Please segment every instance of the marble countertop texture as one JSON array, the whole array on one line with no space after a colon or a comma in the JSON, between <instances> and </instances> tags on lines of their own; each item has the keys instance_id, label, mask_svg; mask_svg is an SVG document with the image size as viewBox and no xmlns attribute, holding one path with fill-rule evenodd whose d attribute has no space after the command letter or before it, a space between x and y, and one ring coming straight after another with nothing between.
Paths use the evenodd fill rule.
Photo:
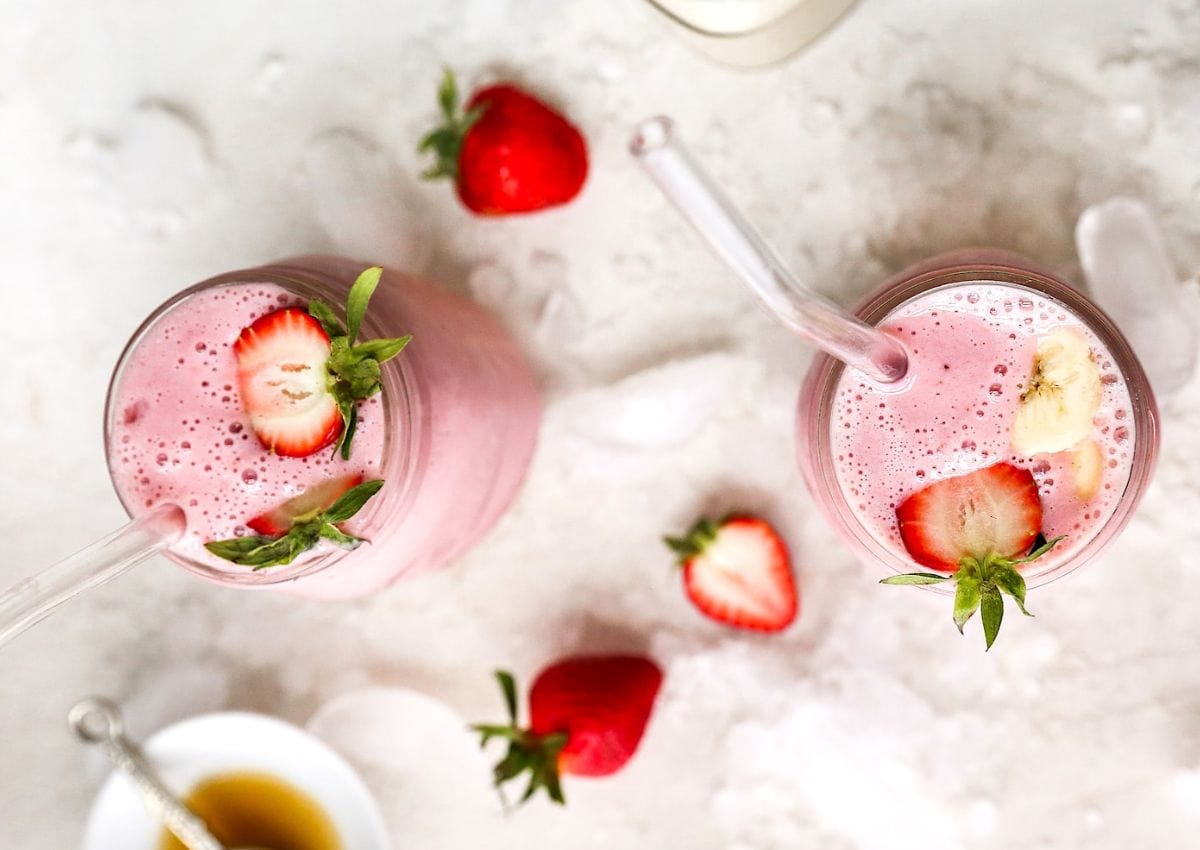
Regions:
<instances>
[{"instance_id":1,"label":"marble countertop texture","mask_svg":"<svg viewBox=\"0 0 1200 850\"><path fill-rule=\"evenodd\" d=\"M122 522L101 452L101 413L110 367L139 319L177 289L215 273L301 253L339 251L426 272L496 308L536 365L547 400L539 450L514 507L478 547L448 568L357 603L327 604L210 586L156 559L80 599L0 651L0 848L54 850L79 846L86 812L105 772L68 734L63 716L77 697L102 692L124 702L139 737L174 719L221 706L261 711L303 724L336 697L319 728L360 766L380 798L398 848L522 847L865 850L1121 850L1186 846L1200 825L1200 630L1194 599L1200 572L1200 384L1162 400L1164 443L1156 479L1131 527L1095 566L1035 594L1036 619L1011 623L986 657L978 634L955 635L942 597L879 588L822 521L794 466L794 397L812 353L765 317L652 188L625 151L633 122L666 111L790 264L817 290L846 305L911 261L966 244L1013 248L1078 282L1072 227L1083 207L1119 193L1142 197L1161 221L1181 281L1200 267L1200 1L1184 0L862 0L834 31L785 64L749 73L722 68L690 50L639 0L584 4L544 0L357 0L350 2L0 0L0 405L0 585L73 551ZM632 648L650 651L666 668L666 686L639 755L617 778L568 782L566 811L540 802L506 818L487 789L487 765L459 724L499 716L491 670L503 665L528 680L541 665L569 651ZM593 166L584 193L567 209L510 220L474 220L446 187L421 183L415 141L435 117L433 92L443 64L457 68L466 84L502 77L523 81L562 106L588 136ZM776 638L717 629L684 601L659 535L684 528L701 509L737 506L771 517L790 539L804 596L799 624ZM365 688L413 688L443 703L405 715Z\"/></svg>"}]
</instances>

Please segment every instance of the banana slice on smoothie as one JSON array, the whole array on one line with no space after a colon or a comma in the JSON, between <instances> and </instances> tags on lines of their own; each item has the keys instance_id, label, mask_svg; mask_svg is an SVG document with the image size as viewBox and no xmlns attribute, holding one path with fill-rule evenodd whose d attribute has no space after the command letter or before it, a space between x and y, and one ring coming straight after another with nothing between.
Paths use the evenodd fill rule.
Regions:
<instances>
[{"instance_id":1,"label":"banana slice on smoothie","mask_svg":"<svg viewBox=\"0 0 1200 850\"><path fill-rule=\"evenodd\" d=\"M1091 435L1094 417L1100 405L1102 390L1099 370L1092 357L1087 339L1075 329L1057 328L1039 341L1032 372L1015 417L1011 442L1018 453L1028 455L1059 452L1072 448Z\"/></svg>"},{"instance_id":2,"label":"banana slice on smoothie","mask_svg":"<svg viewBox=\"0 0 1200 850\"><path fill-rule=\"evenodd\" d=\"M1072 476L1075 492L1080 501L1087 502L1094 498L1099 491L1102 481L1105 459L1100 445L1093 439L1087 439L1072 451Z\"/></svg>"}]
</instances>

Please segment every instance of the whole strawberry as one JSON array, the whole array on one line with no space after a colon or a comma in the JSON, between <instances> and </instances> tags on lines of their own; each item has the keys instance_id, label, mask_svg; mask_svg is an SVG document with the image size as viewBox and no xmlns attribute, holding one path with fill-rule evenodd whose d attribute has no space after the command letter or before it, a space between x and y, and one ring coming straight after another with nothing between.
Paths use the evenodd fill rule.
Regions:
<instances>
[{"instance_id":1,"label":"whole strawberry","mask_svg":"<svg viewBox=\"0 0 1200 850\"><path fill-rule=\"evenodd\" d=\"M438 92L438 100L444 123L421 139L419 151L433 151L438 161L422 175L431 179L447 177L453 180L463 205L482 216L531 212L567 203L578 194L586 178L588 166L586 145L581 133L562 116L535 97L506 82L475 91L460 112L458 91L454 75L447 69Z\"/></svg>"},{"instance_id":2,"label":"whole strawberry","mask_svg":"<svg viewBox=\"0 0 1200 850\"><path fill-rule=\"evenodd\" d=\"M897 585L925 585L952 582L956 585L953 619L960 632L976 611L980 611L987 649L992 646L1002 622L1004 606L1002 594L1011 596L1022 613L1029 615L1025 607L1026 585L1019 568L1049 552L1062 537L1039 543L1043 512L1035 481L1029 471L1007 463L998 463L986 468L938 481L911 494L896 510L900 536L912 560L941 573L910 572L883 579L881 583Z\"/></svg>"},{"instance_id":3,"label":"whole strawberry","mask_svg":"<svg viewBox=\"0 0 1200 850\"><path fill-rule=\"evenodd\" d=\"M560 781L561 774L598 777L616 773L634 755L645 729L662 680L662 672L652 660L636 656L588 656L563 659L539 673L529 694L530 726L522 729L517 722L517 695L515 681L509 672L497 671L496 677L502 687L509 715L508 725L474 725L485 746L494 737L509 741L507 755L494 767L494 782L497 788L528 771L529 779L521 803L543 788L554 802L565 803Z\"/></svg>"}]
</instances>

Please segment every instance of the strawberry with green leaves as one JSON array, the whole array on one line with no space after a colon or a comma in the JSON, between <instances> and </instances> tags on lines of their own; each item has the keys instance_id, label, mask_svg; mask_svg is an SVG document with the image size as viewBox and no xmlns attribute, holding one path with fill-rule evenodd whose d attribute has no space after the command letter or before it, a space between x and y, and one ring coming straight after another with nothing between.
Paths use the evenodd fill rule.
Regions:
<instances>
[{"instance_id":1,"label":"strawberry with green leaves","mask_svg":"<svg viewBox=\"0 0 1200 850\"><path fill-rule=\"evenodd\" d=\"M229 561L258 570L288 564L323 540L352 551L366 541L343 530L340 526L351 519L383 486L383 480L370 480L346 487L347 481L362 480L356 476L324 482L309 489L270 512L253 519L249 524L252 528L268 532L206 543L205 547L213 554Z\"/></svg>"},{"instance_id":2,"label":"strawberry with green leaves","mask_svg":"<svg viewBox=\"0 0 1200 850\"><path fill-rule=\"evenodd\" d=\"M399 354L411 340L410 336L357 341L370 300L381 280L382 269L374 266L361 273L348 292L344 323L331 307L319 299L310 300L307 311L292 306L263 315L241 331L234 345L241 402L257 438L270 452L289 457L305 457L333 444L335 454L348 461L358 419L357 404L382 390L381 365ZM246 522L256 534L204 544L213 555L256 570L290 563L323 541L352 550L365 541L341 528L383 487L383 480L365 481L356 474L316 482L301 494Z\"/></svg>"},{"instance_id":3,"label":"strawberry with green leaves","mask_svg":"<svg viewBox=\"0 0 1200 850\"><path fill-rule=\"evenodd\" d=\"M663 672L652 660L638 656L585 656L564 659L543 670L536 678L529 694L530 726L520 727L517 718L517 689L510 673L499 671L495 675L502 688L510 722L500 725L483 724L472 727L481 735L483 746L495 738L509 742L505 757L494 767L494 783L501 791L506 783L528 773L528 783L520 801L525 802L541 789L556 803L565 803L560 780L562 775L601 777L618 772L635 753L642 738L662 682Z\"/></svg>"},{"instance_id":4,"label":"strawberry with green leaves","mask_svg":"<svg viewBox=\"0 0 1200 850\"><path fill-rule=\"evenodd\" d=\"M663 542L678 555L685 592L694 605L709 618L736 628L769 633L782 631L794 621L799 609L799 597L787 547L775 529L763 519L746 515L732 515L718 522L701 517L682 538L666 537Z\"/></svg>"},{"instance_id":5,"label":"strawberry with green leaves","mask_svg":"<svg viewBox=\"0 0 1200 850\"><path fill-rule=\"evenodd\" d=\"M1018 568L1045 555L1063 538L1059 537L1036 545L1041 537L1042 509L1036 483L1029 471L1005 462L936 482L910 495L896 510L901 538L912 560L939 573L916 572L891 576L880 583L894 585L929 585L951 582L955 583L954 622L961 633L966 622L979 610L988 650L996 639L1004 613L1003 594L1011 597L1023 614L1030 616L1025 607L1026 583Z\"/></svg>"},{"instance_id":6,"label":"strawberry with green leaves","mask_svg":"<svg viewBox=\"0 0 1200 850\"><path fill-rule=\"evenodd\" d=\"M242 330L234 344L241 400L255 434L267 449L282 456L304 457L331 445L347 460L357 422L357 403L381 391L381 364L401 353L411 336L356 342L369 301L381 279L382 269L374 266L361 273L348 293L345 327L331 307L318 299L311 299L307 312L292 306L264 315Z\"/></svg>"},{"instance_id":7,"label":"strawberry with green leaves","mask_svg":"<svg viewBox=\"0 0 1200 850\"><path fill-rule=\"evenodd\" d=\"M435 154L437 163L423 174L427 179L448 178L454 181L461 202L471 211L481 215L502 215L531 212L567 203L579 194L589 169L586 144L581 133L562 116L534 96L507 82L478 89L460 110L458 89L453 74L447 69L438 92L438 100L444 123L423 137L418 150Z\"/></svg>"}]
</instances>

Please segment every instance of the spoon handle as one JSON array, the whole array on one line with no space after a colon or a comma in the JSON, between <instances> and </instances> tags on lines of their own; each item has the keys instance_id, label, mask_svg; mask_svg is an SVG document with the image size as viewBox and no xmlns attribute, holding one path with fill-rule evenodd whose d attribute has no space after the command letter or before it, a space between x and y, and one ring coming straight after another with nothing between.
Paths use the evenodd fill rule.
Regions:
<instances>
[{"instance_id":1,"label":"spoon handle","mask_svg":"<svg viewBox=\"0 0 1200 850\"><path fill-rule=\"evenodd\" d=\"M183 805L164 784L136 747L125 738L122 719L115 705L104 699L92 698L78 703L70 712L69 720L72 727L83 740L100 746L114 766L131 780L149 812L156 817L190 850L227 850L211 833L202 820Z\"/></svg>"}]
</instances>

